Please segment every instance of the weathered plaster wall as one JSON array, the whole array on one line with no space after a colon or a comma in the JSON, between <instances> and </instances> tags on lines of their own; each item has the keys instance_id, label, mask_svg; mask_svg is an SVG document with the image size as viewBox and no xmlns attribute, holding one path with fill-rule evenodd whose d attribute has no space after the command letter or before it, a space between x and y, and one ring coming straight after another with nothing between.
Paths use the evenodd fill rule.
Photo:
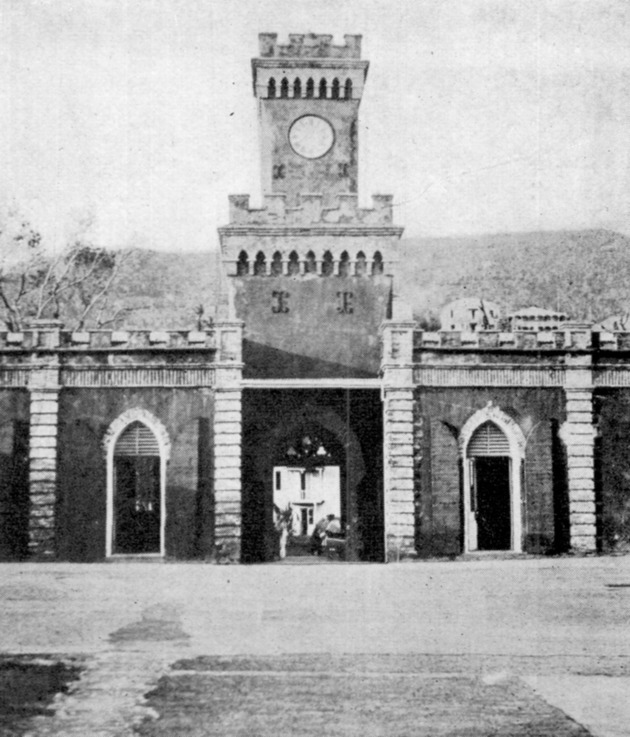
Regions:
<instances>
[{"instance_id":1,"label":"weathered plaster wall","mask_svg":"<svg viewBox=\"0 0 630 737\"><path fill-rule=\"evenodd\" d=\"M466 420L490 401L517 422L526 438L523 478L523 547L526 552L548 552L562 545L556 514L567 508L559 497L566 493L565 470L561 468L561 459L552 457L552 451L557 447L553 432L565 418L563 391L556 389L451 388L447 389L417 388L415 394L415 466L418 552L422 555L457 555L463 550L462 494L460 474L460 460L457 439Z\"/></svg>"},{"instance_id":2,"label":"weathered plaster wall","mask_svg":"<svg viewBox=\"0 0 630 737\"><path fill-rule=\"evenodd\" d=\"M317 378L340 377L376 377L379 371L381 352L378 331L381 323L386 317L391 283L388 277L290 277L234 278L236 312L238 317L245 320L244 375L248 377L267 378L283 377L294 378L298 376ZM344 293L347 307L350 311L343 312ZM278 294L283 294L281 306Z\"/></svg>"},{"instance_id":3,"label":"weathered plaster wall","mask_svg":"<svg viewBox=\"0 0 630 737\"><path fill-rule=\"evenodd\" d=\"M106 460L102 442L109 425L128 408L142 408L154 415L166 427L171 443L171 453L166 475L166 554L173 557L188 558L212 554L213 536L212 468L213 464L213 393L210 389L121 388L117 389L63 389L59 401L59 437L57 521L57 557L72 560L99 560L105 556L106 516Z\"/></svg>"}]
</instances>

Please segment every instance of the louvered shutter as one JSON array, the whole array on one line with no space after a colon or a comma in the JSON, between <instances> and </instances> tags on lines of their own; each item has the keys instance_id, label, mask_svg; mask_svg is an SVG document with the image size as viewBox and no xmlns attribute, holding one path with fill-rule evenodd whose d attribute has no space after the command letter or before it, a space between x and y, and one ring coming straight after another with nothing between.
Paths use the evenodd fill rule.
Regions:
<instances>
[{"instance_id":1,"label":"louvered shutter","mask_svg":"<svg viewBox=\"0 0 630 737\"><path fill-rule=\"evenodd\" d=\"M510 456L510 450L507 436L492 422L486 422L476 430L468 445L467 454L468 457L491 456Z\"/></svg>"},{"instance_id":2,"label":"louvered shutter","mask_svg":"<svg viewBox=\"0 0 630 737\"><path fill-rule=\"evenodd\" d=\"M134 422L128 426L119 438L116 444L114 456L160 456L159 447L156 436L147 426L140 422Z\"/></svg>"}]
</instances>

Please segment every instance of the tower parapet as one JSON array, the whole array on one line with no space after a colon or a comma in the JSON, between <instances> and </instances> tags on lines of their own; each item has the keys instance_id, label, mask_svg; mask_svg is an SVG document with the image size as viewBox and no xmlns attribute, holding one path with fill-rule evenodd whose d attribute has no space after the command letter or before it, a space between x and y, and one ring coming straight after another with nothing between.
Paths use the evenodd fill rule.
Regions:
<instances>
[{"instance_id":1,"label":"tower parapet","mask_svg":"<svg viewBox=\"0 0 630 737\"><path fill-rule=\"evenodd\" d=\"M333 36L328 34L289 34L289 44L277 44L278 34L274 33L259 33L259 51L260 57L301 58L310 58L360 59L362 35L344 35L345 46L333 46Z\"/></svg>"},{"instance_id":2,"label":"tower parapet","mask_svg":"<svg viewBox=\"0 0 630 737\"><path fill-rule=\"evenodd\" d=\"M287 207L287 195L279 193L264 196L264 204L262 208L250 208L249 203L250 199L249 195L229 195L230 211L230 225L295 225L299 226L322 225L374 226L392 226L392 195L372 195L372 208L359 208L358 203L358 195L354 193L342 193L336 195L336 204L331 207L324 207L324 194L303 194L299 196L299 203L297 207Z\"/></svg>"}]
</instances>

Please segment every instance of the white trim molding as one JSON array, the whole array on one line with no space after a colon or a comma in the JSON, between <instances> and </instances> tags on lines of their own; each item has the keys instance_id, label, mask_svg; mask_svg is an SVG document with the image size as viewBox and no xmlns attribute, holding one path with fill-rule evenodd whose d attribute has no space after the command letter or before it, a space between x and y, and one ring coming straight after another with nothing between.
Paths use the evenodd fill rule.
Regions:
<instances>
[{"instance_id":1,"label":"white trim molding","mask_svg":"<svg viewBox=\"0 0 630 737\"><path fill-rule=\"evenodd\" d=\"M126 428L133 422L140 422L148 427L155 435L159 446L160 458L160 548L159 555L164 557L165 553L166 493L166 468L170 455L171 445L168 433L165 427L153 414L142 408L131 408L120 415L111 423L103 439L103 448L106 457L107 491L106 531L106 557L113 557L114 509L114 452L117 441Z\"/></svg>"},{"instance_id":2,"label":"white trim molding","mask_svg":"<svg viewBox=\"0 0 630 737\"><path fill-rule=\"evenodd\" d=\"M466 453L470 441L475 431L486 422L492 422L506 435L509 444L510 462L511 552L522 552L522 504L521 470L525 455L526 439L521 429L514 419L490 402L484 408L477 411L466 421L459 435L459 451L463 469L464 539L465 552L477 551L477 526L474 514L471 510L471 498L473 475Z\"/></svg>"}]
</instances>

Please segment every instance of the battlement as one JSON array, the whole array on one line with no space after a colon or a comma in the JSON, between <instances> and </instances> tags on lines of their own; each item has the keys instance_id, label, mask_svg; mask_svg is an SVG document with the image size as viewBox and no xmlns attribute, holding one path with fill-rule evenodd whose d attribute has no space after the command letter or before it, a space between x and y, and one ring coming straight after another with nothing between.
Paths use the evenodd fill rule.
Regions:
<instances>
[{"instance_id":1,"label":"battlement","mask_svg":"<svg viewBox=\"0 0 630 737\"><path fill-rule=\"evenodd\" d=\"M92 330L68 331L61 329L29 329L18 332L0 332L0 351L9 353L14 352L62 351L66 350L87 352L95 350L120 351L164 350L201 349L216 350L220 344L225 327L228 331L233 327L229 325L225 326L217 325L214 329L198 331L194 330L169 331L151 330Z\"/></svg>"},{"instance_id":2,"label":"battlement","mask_svg":"<svg viewBox=\"0 0 630 737\"><path fill-rule=\"evenodd\" d=\"M276 194L264 195L264 207L256 209L249 206L250 195L229 195L230 213L230 225L282 225L309 226L313 225L384 226L392 225L393 219L392 206L394 198L390 195L372 195L373 208L359 208L358 203L358 195L355 193L337 194L337 207L323 207L324 194L303 194L299 196L299 207L286 207L287 194Z\"/></svg>"},{"instance_id":3,"label":"battlement","mask_svg":"<svg viewBox=\"0 0 630 737\"><path fill-rule=\"evenodd\" d=\"M277 44L278 34L274 33L259 33L259 55L263 58L301 58L360 59L362 35L344 35L345 46L333 46L333 36L326 34L289 34L288 44Z\"/></svg>"},{"instance_id":4,"label":"battlement","mask_svg":"<svg viewBox=\"0 0 630 737\"><path fill-rule=\"evenodd\" d=\"M589 329L572 329L568 326L565 330L504 332L492 330L471 332L457 331L444 331L432 332L414 331L414 350L451 349L490 349L543 351L548 350L580 350L625 351L630 350L630 332L594 332Z\"/></svg>"}]
</instances>

